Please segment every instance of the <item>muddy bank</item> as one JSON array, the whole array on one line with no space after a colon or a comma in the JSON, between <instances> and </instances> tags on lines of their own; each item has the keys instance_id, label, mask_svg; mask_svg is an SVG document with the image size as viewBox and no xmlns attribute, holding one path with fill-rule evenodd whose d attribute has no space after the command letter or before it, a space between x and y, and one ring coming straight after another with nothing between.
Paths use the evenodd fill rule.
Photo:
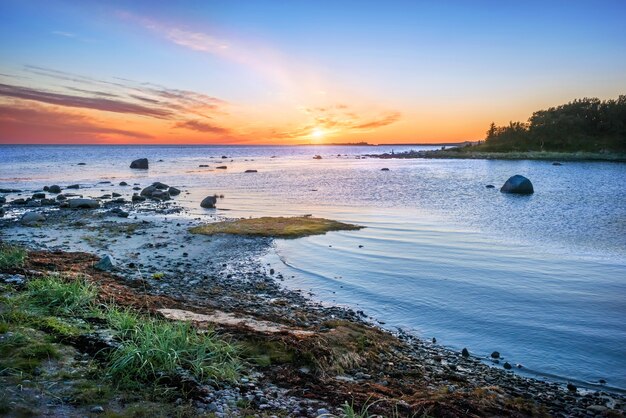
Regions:
<instances>
[{"instance_id":1,"label":"muddy bank","mask_svg":"<svg viewBox=\"0 0 626 418\"><path fill-rule=\"evenodd\" d=\"M30 248L25 264L2 272L2 280L18 282L52 274L73 278L84 277L98 286L99 298L146 313L191 321L199 328L211 328L240 345L247 366L236 384L208 386L179 402L191 406L192 414L279 416L317 416L328 412L341 417L343 403L353 404L358 408L371 403L370 412L391 416L395 410L401 416L520 416L539 415L570 416L621 415L625 404L620 396L599 391L590 391L524 378L508 371L487 366L480 359L454 352L407 335L394 335L363 322L366 314L312 303L303 294L286 290L280 286L281 277L258 261L270 248L270 239L229 236L201 236L188 233L188 229L206 220L189 218L173 201L157 201L114 203L105 199L102 208L73 210L53 207L28 208L44 215L46 219L35 226L25 226L17 221L24 209L18 205L9 205L6 218L0 219L0 239ZM69 401L57 403L50 411L80 415L97 406L122 412L115 395L110 405L89 405L75 410ZM76 356L91 355L83 346L70 344ZM111 258L111 265L101 270L95 268L106 254ZM1 379L6 389L21 383L14 377ZM114 207L129 213L128 217L117 216ZM12 283L6 292L20 292ZM16 392L8 391L19 405ZM47 380L45 374L30 378Z\"/></svg>"}]
</instances>

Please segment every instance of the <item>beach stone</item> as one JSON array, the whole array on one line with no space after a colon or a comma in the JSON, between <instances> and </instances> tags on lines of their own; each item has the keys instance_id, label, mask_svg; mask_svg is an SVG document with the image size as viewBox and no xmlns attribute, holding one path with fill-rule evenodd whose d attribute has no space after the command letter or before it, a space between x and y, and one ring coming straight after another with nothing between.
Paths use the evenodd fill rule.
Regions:
<instances>
[{"instance_id":1,"label":"beach stone","mask_svg":"<svg viewBox=\"0 0 626 418\"><path fill-rule=\"evenodd\" d=\"M75 184L67 186L68 189L78 189L80 188L79 184Z\"/></svg>"},{"instance_id":2,"label":"beach stone","mask_svg":"<svg viewBox=\"0 0 626 418\"><path fill-rule=\"evenodd\" d=\"M244 173L257 173L258 171L254 169L249 169L244 171L246 172Z\"/></svg>"},{"instance_id":3,"label":"beach stone","mask_svg":"<svg viewBox=\"0 0 626 418\"><path fill-rule=\"evenodd\" d=\"M56 204L56 201L53 199L42 199L41 201L41 205L44 206L52 206Z\"/></svg>"},{"instance_id":4,"label":"beach stone","mask_svg":"<svg viewBox=\"0 0 626 418\"><path fill-rule=\"evenodd\" d=\"M160 200L170 200L170 196L168 192L167 191L157 190L153 192L150 197L151 199Z\"/></svg>"},{"instance_id":5,"label":"beach stone","mask_svg":"<svg viewBox=\"0 0 626 418\"><path fill-rule=\"evenodd\" d=\"M388 168L382 168L381 171L390 171L390 169Z\"/></svg>"},{"instance_id":6,"label":"beach stone","mask_svg":"<svg viewBox=\"0 0 626 418\"><path fill-rule=\"evenodd\" d=\"M43 189L44 192L49 191L49 186L44 186Z\"/></svg>"},{"instance_id":7,"label":"beach stone","mask_svg":"<svg viewBox=\"0 0 626 418\"><path fill-rule=\"evenodd\" d=\"M135 194L132 197L132 202L142 202L146 200L146 197Z\"/></svg>"},{"instance_id":8,"label":"beach stone","mask_svg":"<svg viewBox=\"0 0 626 418\"><path fill-rule=\"evenodd\" d=\"M0 204L5 204L6 202L6 198L4 196L0 196Z\"/></svg>"},{"instance_id":9,"label":"beach stone","mask_svg":"<svg viewBox=\"0 0 626 418\"><path fill-rule=\"evenodd\" d=\"M81 166L85 166L87 164L83 162L78 163L77 165Z\"/></svg>"},{"instance_id":10,"label":"beach stone","mask_svg":"<svg viewBox=\"0 0 626 418\"><path fill-rule=\"evenodd\" d=\"M46 197L45 193L34 193L32 196L33 199L44 199Z\"/></svg>"},{"instance_id":11,"label":"beach stone","mask_svg":"<svg viewBox=\"0 0 626 418\"><path fill-rule=\"evenodd\" d=\"M68 198L65 195L61 194L59 194L56 198L56 200L61 201L65 200Z\"/></svg>"},{"instance_id":12,"label":"beach stone","mask_svg":"<svg viewBox=\"0 0 626 418\"><path fill-rule=\"evenodd\" d=\"M29 207L38 207L42 206L41 201L33 199L28 199L26 203L26 206Z\"/></svg>"},{"instance_id":13,"label":"beach stone","mask_svg":"<svg viewBox=\"0 0 626 418\"><path fill-rule=\"evenodd\" d=\"M27 226L34 226L41 223L45 221L45 217L41 214L36 212L26 212L20 219L20 223Z\"/></svg>"},{"instance_id":14,"label":"beach stone","mask_svg":"<svg viewBox=\"0 0 626 418\"><path fill-rule=\"evenodd\" d=\"M82 198L72 199L68 200L69 207L73 209L95 209L100 207L100 202L94 199Z\"/></svg>"},{"instance_id":15,"label":"beach stone","mask_svg":"<svg viewBox=\"0 0 626 418\"><path fill-rule=\"evenodd\" d=\"M204 198L200 204L201 207L206 208L215 208L215 205L217 201L217 198L214 196L209 196L205 198Z\"/></svg>"},{"instance_id":16,"label":"beach stone","mask_svg":"<svg viewBox=\"0 0 626 418\"><path fill-rule=\"evenodd\" d=\"M103 271L108 271L112 270L115 266L115 260L109 255L104 255L94 266L94 268Z\"/></svg>"},{"instance_id":17,"label":"beach stone","mask_svg":"<svg viewBox=\"0 0 626 418\"><path fill-rule=\"evenodd\" d=\"M463 357L469 357L469 350L468 352L467 348L463 348L462 353L461 353Z\"/></svg>"},{"instance_id":18,"label":"beach stone","mask_svg":"<svg viewBox=\"0 0 626 418\"><path fill-rule=\"evenodd\" d=\"M148 159L146 158L140 158L142 159L138 159L131 162L130 167L132 169L148 169L149 167Z\"/></svg>"},{"instance_id":19,"label":"beach stone","mask_svg":"<svg viewBox=\"0 0 626 418\"><path fill-rule=\"evenodd\" d=\"M555 166L562 166L562 163L558 162L553 162L552 165Z\"/></svg>"},{"instance_id":20,"label":"beach stone","mask_svg":"<svg viewBox=\"0 0 626 418\"><path fill-rule=\"evenodd\" d=\"M534 193L533 185L529 179L523 176L519 175L515 175L510 177L501 188L500 191L504 193L521 194L525 195Z\"/></svg>"},{"instance_id":21,"label":"beach stone","mask_svg":"<svg viewBox=\"0 0 626 418\"><path fill-rule=\"evenodd\" d=\"M495 186L490 184L489 184L485 186L486 188L491 189L495 188Z\"/></svg>"},{"instance_id":22,"label":"beach stone","mask_svg":"<svg viewBox=\"0 0 626 418\"><path fill-rule=\"evenodd\" d=\"M60 186L56 185L51 185L48 192L56 194L61 193L61 189Z\"/></svg>"},{"instance_id":23,"label":"beach stone","mask_svg":"<svg viewBox=\"0 0 626 418\"><path fill-rule=\"evenodd\" d=\"M91 414L92 413L96 413L98 414L106 412L102 406L95 406L90 409Z\"/></svg>"},{"instance_id":24,"label":"beach stone","mask_svg":"<svg viewBox=\"0 0 626 418\"><path fill-rule=\"evenodd\" d=\"M153 186L157 189L161 190L165 190L169 188L169 186L163 183L159 182L155 182L151 185Z\"/></svg>"},{"instance_id":25,"label":"beach stone","mask_svg":"<svg viewBox=\"0 0 626 418\"><path fill-rule=\"evenodd\" d=\"M504 369L508 370L512 369L512 367L510 363L506 362L503 365Z\"/></svg>"},{"instance_id":26,"label":"beach stone","mask_svg":"<svg viewBox=\"0 0 626 418\"><path fill-rule=\"evenodd\" d=\"M217 166L216 169L227 169L227 166Z\"/></svg>"},{"instance_id":27,"label":"beach stone","mask_svg":"<svg viewBox=\"0 0 626 418\"><path fill-rule=\"evenodd\" d=\"M124 181L123 181L119 183L119 186L128 186L128 183Z\"/></svg>"},{"instance_id":28,"label":"beach stone","mask_svg":"<svg viewBox=\"0 0 626 418\"><path fill-rule=\"evenodd\" d=\"M0 217L4 217L5 213L5 212L4 208L0 208Z\"/></svg>"},{"instance_id":29,"label":"beach stone","mask_svg":"<svg viewBox=\"0 0 626 418\"><path fill-rule=\"evenodd\" d=\"M143 189L140 194L142 196L151 197L153 193L157 191L157 188L153 185L149 186L148 186Z\"/></svg>"},{"instance_id":30,"label":"beach stone","mask_svg":"<svg viewBox=\"0 0 626 418\"><path fill-rule=\"evenodd\" d=\"M169 187L168 191L169 195L174 196L176 196L180 194L181 192L180 190L174 187Z\"/></svg>"},{"instance_id":31,"label":"beach stone","mask_svg":"<svg viewBox=\"0 0 626 418\"><path fill-rule=\"evenodd\" d=\"M501 358L500 357L500 353L497 351L495 351L491 353L491 357L495 359Z\"/></svg>"},{"instance_id":32,"label":"beach stone","mask_svg":"<svg viewBox=\"0 0 626 418\"><path fill-rule=\"evenodd\" d=\"M0 188L0 193L19 193L23 190L15 189L10 189Z\"/></svg>"}]
</instances>

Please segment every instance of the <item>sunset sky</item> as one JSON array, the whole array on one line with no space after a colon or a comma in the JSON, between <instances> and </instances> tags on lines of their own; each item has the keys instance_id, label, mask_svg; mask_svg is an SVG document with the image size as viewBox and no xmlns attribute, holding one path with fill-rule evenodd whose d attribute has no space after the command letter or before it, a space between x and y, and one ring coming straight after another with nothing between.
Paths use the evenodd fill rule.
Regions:
<instances>
[{"instance_id":1,"label":"sunset sky","mask_svg":"<svg viewBox=\"0 0 626 418\"><path fill-rule=\"evenodd\" d=\"M58 1L0 0L0 143L71 143L280 144L348 142L393 143L451 142L482 139L490 122L525 121L533 111L583 97L615 98L626 91L626 1L378 1L232 1Z\"/></svg>"}]
</instances>

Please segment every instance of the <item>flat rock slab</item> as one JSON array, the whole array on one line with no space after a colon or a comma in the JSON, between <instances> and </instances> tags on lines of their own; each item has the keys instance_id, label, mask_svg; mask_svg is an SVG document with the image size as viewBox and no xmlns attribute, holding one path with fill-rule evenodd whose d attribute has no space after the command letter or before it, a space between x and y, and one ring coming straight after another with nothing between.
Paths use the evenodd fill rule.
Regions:
<instances>
[{"instance_id":1,"label":"flat rock slab","mask_svg":"<svg viewBox=\"0 0 626 418\"><path fill-rule=\"evenodd\" d=\"M197 325L209 323L227 326L242 326L257 332L266 333L289 333L294 335L303 337L313 335L314 331L309 331L291 328L277 323L262 320L258 320L251 317L239 316L221 311L215 311L211 314L201 314L179 309L170 309L165 308L156 310L167 319L182 321L189 321Z\"/></svg>"}]
</instances>

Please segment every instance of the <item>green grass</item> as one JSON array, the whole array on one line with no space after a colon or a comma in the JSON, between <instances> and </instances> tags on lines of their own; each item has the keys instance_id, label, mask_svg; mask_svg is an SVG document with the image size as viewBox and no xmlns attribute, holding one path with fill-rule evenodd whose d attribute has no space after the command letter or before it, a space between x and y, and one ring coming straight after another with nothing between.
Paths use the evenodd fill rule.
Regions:
<instances>
[{"instance_id":1,"label":"green grass","mask_svg":"<svg viewBox=\"0 0 626 418\"><path fill-rule=\"evenodd\" d=\"M55 315L75 315L81 313L87 312L95 302L97 295L97 289L91 284L84 280L79 280L65 281L59 278L53 277L46 277L29 281L27 285L26 296L30 305L41 309L45 312Z\"/></svg>"},{"instance_id":2,"label":"green grass","mask_svg":"<svg viewBox=\"0 0 626 418\"><path fill-rule=\"evenodd\" d=\"M218 338L212 332L200 333L189 323L173 322L151 317L139 317L136 313L112 309L107 314L109 324L123 340L122 346L111 353L109 358L108 371L114 380L124 383L151 381L161 373L172 374L181 369L185 370L202 382L235 381L241 366L238 356L238 348Z\"/></svg>"},{"instance_id":3,"label":"green grass","mask_svg":"<svg viewBox=\"0 0 626 418\"><path fill-rule=\"evenodd\" d=\"M55 345L47 342L39 341L31 335L32 329L30 333L19 331L7 332L0 340L0 374L14 373L18 372L31 373L46 360L51 359L55 359L59 357L59 353Z\"/></svg>"},{"instance_id":4,"label":"green grass","mask_svg":"<svg viewBox=\"0 0 626 418\"><path fill-rule=\"evenodd\" d=\"M219 234L227 234L284 238L297 238L312 235L323 234L330 231L349 230L358 230L363 227L321 218L316 218L309 216L301 216L299 217L264 217L212 223L191 228L190 232L196 234L212 235Z\"/></svg>"},{"instance_id":5,"label":"green grass","mask_svg":"<svg viewBox=\"0 0 626 418\"><path fill-rule=\"evenodd\" d=\"M10 269L19 268L23 266L26 259L27 253L24 249L16 246L13 246L0 243L0 270L6 270Z\"/></svg>"}]
</instances>

